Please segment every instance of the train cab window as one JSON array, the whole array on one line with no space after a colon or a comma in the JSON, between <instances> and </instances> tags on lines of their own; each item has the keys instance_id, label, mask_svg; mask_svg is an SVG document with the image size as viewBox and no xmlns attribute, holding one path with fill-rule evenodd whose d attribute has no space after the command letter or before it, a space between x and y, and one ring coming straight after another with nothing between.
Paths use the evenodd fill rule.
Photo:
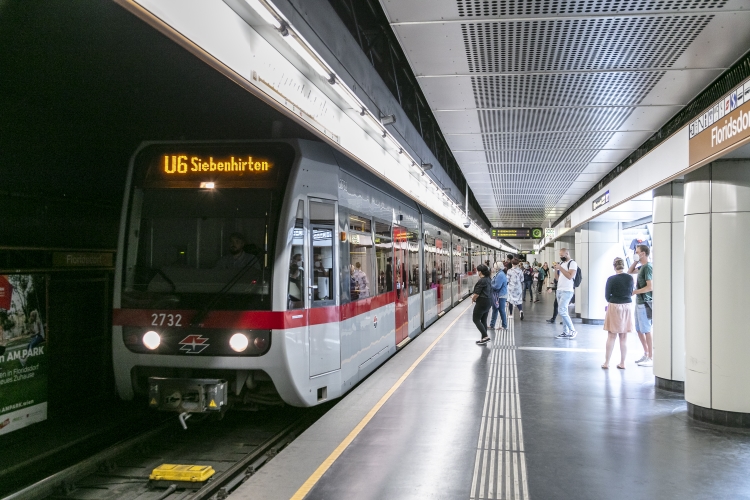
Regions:
<instances>
[{"instance_id":1,"label":"train cab window","mask_svg":"<svg viewBox=\"0 0 750 500\"><path fill-rule=\"evenodd\" d=\"M370 219L360 216L350 215L348 236L349 248L349 266L350 300L354 301L370 297L373 291L372 274L373 248L372 227Z\"/></svg>"},{"instance_id":2,"label":"train cab window","mask_svg":"<svg viewBox=\"0 0 750 500\"><path fill-rule=\"evenodd\" d=\"M138 252L133 257L129 254L123 298L123 307L184 308L199 308L205 305L208 297L215 297L215 309L270 310L270 288L271 264L268 259L267 245L273 208L273 192L269 190L231 189L220 190L166 189L137 189L133 195L128 245L128 252Z\"/></svg>"},{"instance_id":3,"label":"train cab window","mask_svg":"<svg viewBox=\"0 0 750 500\"><path fill-rule=\"evenodd\" d=\"M288 297L288 310L304 308L305 272L303 260L304 250L304 201L300 200L298 204L293 231L293 236L291 250L291 256L289 270Z\"/></svg>"},{"instance_id":4,"label":"train cab window","mask_svg":"<svg viewBox=\"0 0 750 500\"><path fill-rule=\"evenodd\" d=\"M376 269L377 277L376 288L373 292L373 296L388 292L393 291L394 287L394 281L399 282L397 277L394 273L395 268L393 260L393 244L391 234L391 227L389 224L375 221L375 245Z\"/></svg>"},{"instance_id":5,"label":"train cab window","mask_svg":"<svg viewBox=\"0 0 750 500\"><path fill-rule=\"evenodd\" d=\"M335 304L333 281L333 272L334 256L333 249L335 217L335 205L331 202L310 201L310 215L312 262L312 266L309 277L311 281L309 285L311 292L312 308Z\"/></svg>"}]
</instances>

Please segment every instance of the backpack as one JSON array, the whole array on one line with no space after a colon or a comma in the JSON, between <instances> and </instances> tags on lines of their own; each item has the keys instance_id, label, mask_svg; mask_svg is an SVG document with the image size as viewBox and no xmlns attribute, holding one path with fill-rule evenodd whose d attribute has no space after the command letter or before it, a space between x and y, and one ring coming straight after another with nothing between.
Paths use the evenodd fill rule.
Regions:
<instances>
[{"instance_id":1,"label":"backpack","mask_svg":"<svg viewBox=\"0 0 750 500\"><path fill-rule=\"evenodd\" d=\"M574 278L574 288L578 288L580 285L582 281L582 271L581 267L577 263L577 270L576 274ZM568 264L568 269L570 265L571 264ZM573 262L572 260L569 262Z\"/></svg>"}]
</instances>

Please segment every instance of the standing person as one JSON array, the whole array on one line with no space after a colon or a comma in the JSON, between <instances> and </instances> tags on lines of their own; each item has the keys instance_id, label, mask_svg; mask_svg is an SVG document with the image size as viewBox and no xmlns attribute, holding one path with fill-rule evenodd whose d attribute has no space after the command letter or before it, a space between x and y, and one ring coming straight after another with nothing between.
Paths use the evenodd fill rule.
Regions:
<instances>
[{"instance_id":1,"label":"standing person","mask_svg":"<svg viewBox=\"0 0 750 500\"><path fill-rule=\"evenodd\" d=\"M555 298L553 306L553 314L552 318L546 321L549 323L554 324L556 320L558 312L559 306L557 297L557 293L558 279L560 274L559 271L555 270L552 280L550 284L551 291L555 293Z\"/></svg>"},{"instance_id":2,"label":"standing person","mask_svg":"<svg viewBox=\"0 0 750 500\"><path fill-rule=\"evenodd\" d=\"M537 284L537 303L539 300L539 295L542 293L543 289L544 282L547 277L548 268L547 263L545 263L539 267L538 271Z\"/></svg>"},{"instance_id":3,"label":"standing person","mask_svg":"<svg viewBox=\"0 0 750 500\"><path fill-rule=\"evenodd\" d=\"M356 286L356 290L358 294L358 298L365 298L369 297L369 282L365 272L362 269L360 262L356 262L354 266L354 270L352 276L354 280Z\"/></svg>"},{"instance_id":4,"label":"standing person","mask_svg":"<svg viewBox=\"0 0 750 500\"><path fill-rule=\"evenodd\" d=\"M648 245L643 244L636 247L636 254L639 260L633 263L628 270L628 274L637 274L636 289L631 293L636 296L635 324L638 335L644 349L644 356L635 362L640 366L644 366L648 367L653 366L653 341L651 333L652 325L652 279L653 271L651 263L649 261L650 249ZM640 269L636 271L636 265L640 263Z\"/></svg>"},{"instance_id":5,"label":"standing person","mask_svg":"<svg viewBox=\"0 0 750 500\"><path fill-rule=\"evenodd\" d=\"M537 270L536 279L536 300L533 302L539 302L539 297L542 293L542 287L544 284L544 280L547 276L547 271L544 270L544 266L540 266Z\"/></svg>"},{"instance_id":6,"label":"standing person","mask_svg":"<svg viewBox=\"0 0 750 500\"><path fill-rule=\"evenodd\" d=\"M492 279L492 313L490 325L490 329L494 329L499 311L501 318L502 329L507 329L507 318L505 308L508 295L507 284L508 282L501 263L497 262L494 265L495 276Z\"/></svg>"},{"instance_id":7,"label":"standing person","mask_svg":"<svg viewBox=\"0 0 750 500\"><path fill-rule=\"evenodd\" d=\"M605 287L605 298L608 303L604 323L604 329L609 333L606 345L605 363L600 366L604 369L608 369L616 338L619 336L621 361L617 366L618 369L625 369L625 361L627 349L627 335L632 329L633 320L631 308L634 285L632 277L625 272L625 261L618 256L613 263L616 274L608 278Z\"/></svg>"},{"instance_id":8,"label":"standing person","mask_svg":"<svg viewBox=\"0 0 750 500\"><path fill-rule=\"evenodd\" d=\"M523 272L519 266L520 261L515 257L512 261L512 267L507 271L508 289L508 297L509 309L511 316L513 313L513 307L515 304L520 312L520 319L523 320L524 318L522 306L523 283Z\"/></svg>"},{"instance_id":9,"label":"standing person","mask_svg":"<svg viewBox=\"0 0 750 500\"><path fill-rule=\"evenodd\" d=\"M533 291L533 287L534 271L528 262L524 263L523 270L523 279L524 277L523 286L523 299L525 302L526 292L527 290L530 295L530 301L534 301Z\"/></svg>"},{"instance_id":10,"label":"standing person","mask_svg":"<svg viewBox=\"0 0 750 500\"><path fill-rule=\"evenodd\" d=\"M577 333L574 328L569 313L568 307L574 295L574 281L578 268L577 263L570 259L570 255L567 248L562 248L559 252L561 263L555 265L555 270L559 271L557 290L556 294L558 305L558 311L563 323L563 332L556 338L565 339L572 339L576 337Z\"/></svg>"},{"instance_id":11,"label":"standing person","mask_svg":"<svg viewBox=\"0 0 750 500\"><path fill-rule=\"evenodd\" d=\"M392 291L393 287L393 274L392 261L392 257L388 257L386 260L387 262L386 266L385 277L386 291L388 292Z\"/></svg>"},{"instance_id":12,"label":"standing person","mask_svg":"<svg viewBox=\"0 0 750 500\"><path fill-rule=\"evenodd\" d=\"M490 338L487 333L487 329L486 325L488 314L492 305L491 300L491 282L489 278L490 274L489 268L482 263L476 268L480 274L480 278L475 285L471 301L475 304L472 318L474 323L479 331L481 336L480 340L475 342L478 345L483 345L489 342Z\"/></svg>"}]
</instances>

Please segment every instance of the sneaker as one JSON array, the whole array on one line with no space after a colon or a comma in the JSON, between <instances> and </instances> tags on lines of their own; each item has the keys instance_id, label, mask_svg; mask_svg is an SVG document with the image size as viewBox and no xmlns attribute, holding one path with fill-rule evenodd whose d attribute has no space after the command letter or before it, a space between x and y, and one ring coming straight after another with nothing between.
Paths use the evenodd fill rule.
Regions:
<instances>
[{"instance_id":1,"label":"sneaker","mask_svg":"<svg viewBox=\"0 0 750 500\"><path fill-rule=\"evenodd\" d=\"M652 367L653 365L653 360L649 358L647 358L647 359L639 363L638 362L638 366L647 367Z\"/></svg>"},{"instance_id":2,"label":"sneaker","mask_svg":"<svg viewBox=\"0 0 750 500\"><path fill-rule=\"evenodd\" d=\"M565 339L569 338L569 334L566 332L564 332L554 337L560 339Z\"/></svg>"},{"instance_id":3,"label":"sneaker","mask_svg":"<svg viewBox=\"0 0 750 500\"><path fill-rule=\"evenodd\" d=\"M546 320L547 323L554 324L555 320L554 318L552 319L550 319Z\"/></svg>"},{"instance_id":4,"label":"sneaker","mask_svg":"<svg viewBox=\"0 0 750 500\"><path fill-rule=\"evenodd\" d=\"M574 330L569 333L567 338L572 339L576 337L577 335L577 331Z\"/></svg>"},{"instance_id":5,"label":"sneaker","mask_svg":"<svg viewBox=\"0 0 750 500\"><path fill-rule=\"evenodd\" d=\"M489 336L484 338L476 342L477 345L483 345L487 344L490 340Z\"/></svg>"},{"instance_id":6,"label":"sneaker","mask_svg":"<svg viewBox=\"0 0 750 500\"><path fill-rule=\"evenodd\" d=\"M520 315L520 319L522 322L524 318L524 314L523 311L521 311Z\"/></svg>"},{"instance_id":7,"label":"sneaker","mask_svg":"<svg viewBox=\"0 0 750 500\"><path fill-rule=\"evenodd\" d=\"M648 356L644 354L641 358L635 361L636 364L639 364L649 359Z\"/></svg>"}]
</instances>

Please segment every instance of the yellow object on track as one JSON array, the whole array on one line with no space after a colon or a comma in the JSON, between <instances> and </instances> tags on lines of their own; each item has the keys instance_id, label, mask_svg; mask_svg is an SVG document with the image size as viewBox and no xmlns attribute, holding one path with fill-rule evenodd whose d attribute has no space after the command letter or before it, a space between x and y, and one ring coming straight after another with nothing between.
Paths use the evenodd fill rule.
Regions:
<instances>
[{"instance_id":1,"label":"yellow object on track","mask_svg":"<svg viewBox=\"0 0 750 500\"><path fill-rule=\"evenodd\" d=\"M162 464L154 469L148 478L153 481L171 481L190 482L194 483L201 482L205 482L215 474L215 470L211 466L199 465Z\"/></svg>"}]
</instances>

